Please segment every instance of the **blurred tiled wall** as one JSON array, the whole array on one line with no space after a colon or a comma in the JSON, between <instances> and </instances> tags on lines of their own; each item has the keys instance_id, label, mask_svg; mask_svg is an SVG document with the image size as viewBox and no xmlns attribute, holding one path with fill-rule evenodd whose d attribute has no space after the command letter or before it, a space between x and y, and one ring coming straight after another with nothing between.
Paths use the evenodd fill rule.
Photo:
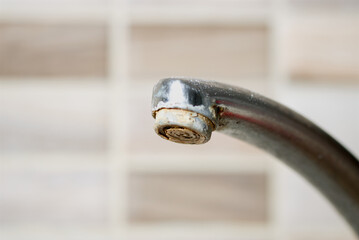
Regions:
<instances>
[{"instance_id":1,"label":"blurred tiled wall","mask_svg":"<svg viewBox=\"0 0 359 240\"><path fill-rule=\"evenodd\" d=\"M150 114L150 107L152 86L161 78L172 76L189 76L220 81L250 89L280 101L305 115L328 131L355 153L359 155L359 26L359 7L356 1L255 0L197 0L193 1L161 0L146 1L142 0L0 0L0 239L248 239L279 240L356 239L349 227L325 199L304 180L269 155L247 144L216 133L208 144L197 146L185 146L167 142L157 137L152 129L153 120Z\"/></svg>"}]
</instances>

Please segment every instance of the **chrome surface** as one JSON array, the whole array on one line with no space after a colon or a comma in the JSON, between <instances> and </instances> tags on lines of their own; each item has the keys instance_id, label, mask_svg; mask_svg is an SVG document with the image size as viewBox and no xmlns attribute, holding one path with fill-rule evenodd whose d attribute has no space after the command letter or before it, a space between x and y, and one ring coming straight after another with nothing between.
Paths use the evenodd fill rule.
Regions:
<instances>
[{"instance_id":1,"label":"chrome surface","mask_svg":"<svg viewBox=\"0 0 359 240\"><path fill-rule=\"evenodd\" d=\"M209 141L211 131L215 130L250 143L276 156L307 179L328 198L350 224L359 237L359 161L339 143L313 123L283 105L250 91L236 87L215 82L181 78L168 78L160 81L153 89L152 106L152 115L156 119L155 130L164 138L177 142L194 144ZM191 115L190 121L178 121L178 117L170 116L172 109L181 110L198 114L201 119L196 119L198 115ZM207 136L205 141L200 140L202 136ZM187 141L180 141L187 138L192 139ZM166 129L166 133L158 129ZM164 108L171 111L163 112Z\"/></svg>"}]
</instances>

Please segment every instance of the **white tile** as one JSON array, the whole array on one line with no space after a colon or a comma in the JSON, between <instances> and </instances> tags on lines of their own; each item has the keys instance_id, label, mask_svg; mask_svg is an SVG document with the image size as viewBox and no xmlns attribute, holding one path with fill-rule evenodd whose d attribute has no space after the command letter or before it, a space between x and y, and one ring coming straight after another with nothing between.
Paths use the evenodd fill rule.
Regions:
<instances>
[{"instance_id":1,"label":"white tile","mask_svg":"<svg viewBox=\"0 0 359 240\"><path fill-rule=\"evenodd\" d=\"M77 87L55 85L42 85L28 83L17 89L16 88L0 91L0 150L6 152L57 151L84 151L95 152L104 151L106 147L106 97L103 85L98 84L89 88L84 84Z\"/></svg>"},{"instance_id":2,"label":"white tile","mask_svg":"<svg viewBox=\"0 0 359 240\"><path fill-rule=\"evenodd\" d=\"M41 170L8 170L1 170L0 179L0 221L2 226L10 225L17 225L21 224L39 226L48 225L65 226L88 225L98 226L107 222L106 212L108 184L106 174L102 171L66 171L68 172Z\"/></svg>"}]
</instances>

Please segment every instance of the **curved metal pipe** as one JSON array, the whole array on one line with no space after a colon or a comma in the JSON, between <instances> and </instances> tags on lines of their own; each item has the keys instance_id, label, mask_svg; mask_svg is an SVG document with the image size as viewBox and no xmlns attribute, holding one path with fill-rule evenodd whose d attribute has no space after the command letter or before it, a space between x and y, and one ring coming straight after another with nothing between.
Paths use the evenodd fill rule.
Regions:
<instances>
[{"instance_id":1,"label":"curved metal pipe","mask_svg":"<svg viewBox=\"0 0 359 240\"><path fill-rule=\"evenodd\" d=\"M212 130L219 131L257 146L276 156L307 179L328 198L351 225L359 237L359 162L351 153L330 136L313 123L293 111L278 103L253 92L232 86L213 82L193 79L175 78L162 79L154 88L152 100L152 114L156 119L155 130L163 138L179 143L200 144L210 140Z\"/></svg>"}]
</instances>

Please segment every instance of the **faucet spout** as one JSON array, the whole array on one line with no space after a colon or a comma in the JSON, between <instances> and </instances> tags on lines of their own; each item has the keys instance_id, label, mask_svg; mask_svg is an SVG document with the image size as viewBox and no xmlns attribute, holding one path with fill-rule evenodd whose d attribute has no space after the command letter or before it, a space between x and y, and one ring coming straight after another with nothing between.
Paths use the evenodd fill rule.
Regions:
<instances>
[{"instance_id":1,"label":"faucet spout","mask_svg":"<svg viewBox=\"0 0 359 240\"><path fill-rule=\"evenodd\" d=\"M359 161L339 143L316 125L288 108L274 101L253 92L240 88L215 82L181 78L169 78L161 80L154 88L152 99L152 115L156 119L155 130L162 138L179 143L194 144L201 144L207 142L211 136L211 132L215 130L252 144L270 153L280 159L307 179L329 200L344 217L359 237Z\"/></svg>"}]
</instances>

